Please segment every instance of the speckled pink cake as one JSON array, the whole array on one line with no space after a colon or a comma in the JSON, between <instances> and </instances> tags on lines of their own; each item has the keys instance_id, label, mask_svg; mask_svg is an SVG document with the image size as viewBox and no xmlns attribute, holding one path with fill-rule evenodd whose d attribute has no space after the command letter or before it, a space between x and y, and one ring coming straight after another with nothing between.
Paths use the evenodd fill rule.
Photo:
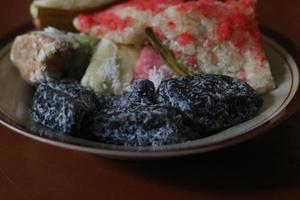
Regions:
<instances>
[{"instance_id":1,"label":"speckled pink cake","mask_svg":"<svg viewBox=\"0 0 300 200\"><path fill-rule=\"evenodd\" d=\"M117 5L107 10L101 12L95 13L88 15L80 15L74 20L74 24L77 29L82 32L96 34L100 36L103 36L114 41L118 43L127 44L140 44L146 40L144 30L148 25L151 18L156 14L171 6L184 2L184 0L130 0L130 1Z\"/></svg>"},{"instance_id":2,"label":"speckled pink cake","mask_svg":"<svg viewBox=\"0 0 300 200\"><path fill-rule=\"evenodd\" d=\"M274 83L268 62L265 57L262 46L261 39L261 35L259 31L255 10L256 0L227 1L226 3L212 0L201 0L170 7L157 15L152 19L151 24L157 34L164 44L174 51L178 58L188 66L190 71L194 73L202 73L227 75L244 80L257 90L261 94L269 91L274 88Z\"/></svg>"},{"instance_id":3,"label":"speckled pink cake","mask_svg":"<svg viewBox=\"0 0 300 200\"><path fill-rule=\"evenodd\" d=\"M215 0L202 0L185 2L183 1L145 1L129 1L129 3L122 4L100 13L87 16L79 16L75 21L75 25L80 31L94 33L120 43L139 45L146 45L142 51L137 63L136 68L135 77L149 78L157 84L163 79L173 76L167 66L161 61L159 57L145 42L145 27L148 26L152 27L158 37L166 47L172 50L181 63L185 64L191 73L221 74L244 80L260 93L265 93L273 89L275 86L269 64L266 58L263 50L261 37L256 16L256 0L229 0L222 2ZM155 58L157 60L148 61Z\"/></svg>"}]
</instances>

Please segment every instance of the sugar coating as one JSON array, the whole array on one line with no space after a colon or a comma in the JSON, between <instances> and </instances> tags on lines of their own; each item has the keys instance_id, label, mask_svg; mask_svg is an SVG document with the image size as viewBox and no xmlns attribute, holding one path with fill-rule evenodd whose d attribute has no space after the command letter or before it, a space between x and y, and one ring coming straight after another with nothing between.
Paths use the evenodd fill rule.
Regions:
<instances>
[{"instance_id":1,"label":"sugar coating","mask_svg":"<svg viewBox=\"0 0 300 200\"><path fill-rule=\"evenodd\" d=\"M155 88L158 88L161 82L166 79L169 78L174 77L174 75L170 68L166 65L164 65L157 67L155 66L151 69L149 70L148 75L148 79L154 83Z\"/></svg>"},{"instance_id":2,"label":"sugar coating","mask_svg":"<svg viewBox=\"0 0 300 200\"><path fill-rule=\"evenodd\" d=\"M255 90L245 82L227 76L217 75L197 75L189 77L183 77L173 78L162 82L157 91L157 103L164 104L177 108L184 114L186 122L196 131L199 131L205 133L212 133L236 125L252 118L258 114L263 102L260 96L258 96Z\"/></svg>"},{"instance_id":3,"label":"sugar coating","mask_svg":"<svg viewBox=\"0 0 300 200\"><path fill-rule=\"evenodd\" d=\"M98 116L94 117L94 123L92 123L89 130L95 137L98 141L110 144L129 146L158 146L183 142L199 137L199 135L192 132L183 123L182 115L175 109L170 107L157 105L153 105L149 106L142 106L132 110L122 111L118 111L107 114L102 114Z\"/></svg>"},{"instance_id":4,"label":"sugar coating","mask_svg":"<svg viewBox=\"0 0 300 200\"><path fill-rule=\"evenodd\" d=\"M70 81L58 81L39 84L33 98L32 115L33 121L64 134L68 134L100 142L118 145L133 146L158 146L185 142L201 138L255 117L262 105L262 100L251 86L244 82L227 76L215 75L196 75L189 77L178 77L163 81L156 92L153 81L136 79L127 92L122 95L106 96L100 96L96 97L94 93L81 86L79 83Z\"/></svg>"},{"instance_id":5,"label":"sugar coating","mask_svg":"<svg viewBox=\"0 0 300 200\"><path fill-rule=\"evenodd\" d=\"M130 54L133 50L127 49L125 50L127 54L126 56L121 57L121 50L125 51L119 44L119 46L115 43L110 40L103 38L97 47L85 74L80 82L84 86L94 90L98 94L122 94L127 88L130 84L132 76L129 67L121 64L124 59L129 59Z\"/></svg>"},{"instance_id":6,"label":"sugar coating","mask_svg":"<svg viewBox=\"0 0 300 200\"><path fill-rule=\"evenodd\" d=\"M53 27L48 27L44 29L45 30L39 33L44 34L46 34L52 37L57 39L55 40L59 42L57 43L71 43L73 46L73 48L79 48L79 44L74 37L74 34L70 32L66 32L68 33L59 30Z\"/></svg>"},{"instance_id":7,"label":"sugar coating","mask_svg":"<svg viewBox=\"0 0 300 200\"><path fill-rule=\"evenodd\" d=\"M61 80L63 81L55 81L47 82L47 86L55 90L63 93L75 99L82 104L88 109L92 109L96 108L96 96L93 92L82 86L81 85L80 83L73 81L65 80Z\"/></svg>"},{"instance_id":8,"label":"sugar coating","mask_svg":"<svg viewBox=\"0 0 300 200\"><path fill-rule=\"evenodd\" d=\"M141 51L138 59L135 66L135 78L139 78L148 79L154 83L156 89L158 87L162 80L173 77L174 75L172 71L165 63L157 52L155 52L153 48L147 45Z\"/></svg>"},{"instance_id":9,"label":"sugar coating","mask_svg":"<svg viewBox=\"0 0 300 200\"><path fill-rule=\"evenodd\" d=\"M47 57L52 55L58 52L68 48L74 49L74 50L79 48L80 46L79 42L76 40L73 33L67 33L59 30L52 27L48 27L41 31L37 31L36 34L42 36L47 37L52 38L52 42L48 43L46 43L42 49L41 48L37 57L40 62L44 62L47 58ZM36 45L34 41L33 45L33 49ZM42 37L41 38L40 40L42 40Z\"/></svg>"},{"instance_id":10,"label":"sugar coating","mask_svg":"<svg viewBox=\"0 0 300 200\"><path fill-rule=\"evenodd\" d=\"M154 84L150 81L148 80L138 79L133 82L128 91L122 95L108 96L99 96L98 99L98 107L101 113L105 113L133 109L140 106L147 106L151 105L155 103L155 89Z\"/></svg>"},{"instance_id":11,"label":"sugar coating","mask_svg":"<svg viewBox=\"0 0 300 200\"><path fill-rule=\"evenodd\" d=\"M79 83L71 81L51 81L53 82L41 83L38 87L33 98L32 113L32 117L33 121L41 124L47 127L57 131L63 134L79 135L79 132L90 114L96 110L96 96L90 91L80 85Z\"/></svg>"},{"instance_id":12,"label":"sugar coating","mask_svg":"<svg viewBox=\"0 0 300 200\"><path fill-rule=\"evenodd\" d=\"M65 134L71 134L80 129L81 123L83 119L87 112L85 106L71 97L55 90L49 87L45 84L40 84L35 93L33 99L32 113L32 117L33 121L41 124L60 133Z\"/></svg>"}]
</instances>

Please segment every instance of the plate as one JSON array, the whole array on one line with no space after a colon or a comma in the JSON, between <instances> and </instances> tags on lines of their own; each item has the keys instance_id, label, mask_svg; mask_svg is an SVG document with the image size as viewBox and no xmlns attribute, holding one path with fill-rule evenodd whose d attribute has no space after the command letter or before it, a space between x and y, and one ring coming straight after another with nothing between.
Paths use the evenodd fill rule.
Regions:
<instances>
[{"instance_id":1,"label":"plate","mask_svg":"<svg viewBox=\"0 0 300 200\"><path fill-rule=\"evenodd\" d=\"M9 55L12 39L19 31L9 35L1 40L0 61L0 122L4 125L18 133L33 139L49 144L65 148L96 154L101 156L119 159L148 159L172 157L202 153L218 149L244 141L260 134L278 124L289 116L300 107L296 100L299 99L299 77L298 64L293 56L279 42L286 45L295 53L296 48L291 49L293 46L283 37L265 28L263 40L267 57L270 62L277 88L269 94L263 96L264 101L264 105L259 115L253 119L230 128L211 136L197 140L180 144L170 145L159 147L128 147L104 144L85 140L69 136L64 136L54 132L44 127L33 125L30 119L30 110L34 89L29 86L23 81L18 72L9 59Z\"/></svg>"}]
</instances>

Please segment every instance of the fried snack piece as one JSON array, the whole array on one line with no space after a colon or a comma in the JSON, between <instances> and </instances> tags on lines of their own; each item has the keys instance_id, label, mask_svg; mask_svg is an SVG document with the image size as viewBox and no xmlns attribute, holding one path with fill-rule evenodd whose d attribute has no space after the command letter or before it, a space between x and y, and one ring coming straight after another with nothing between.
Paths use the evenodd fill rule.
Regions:
<instances>
[{"instance_id":1,"label":"fried snack piece","mask_svg":"<svg viewBox=\"0 0 300 200\"><path fill-rule=\"evenodd\" d=\"M81 79L84 73L92 55L93 48L99 40L98 37L88 36L87 35L70 33L63 32L53 28L48 28L43 31L37 31L19 36L14 41L11 52L11 60L19 70L22 77L31 85L36 85L42 82L54 80L59 80L62 78L77 80Z\"/></svg>"},{"instance_id":2,"label":"fried snack piece","mask_svg":"<svg viewBox=\"0 0 300 200\"><path fill-rule=\"evenodd\" d=\"M69 34L65 34L62 32L52 29L48 29L44 32L39 31L33 32L19 36L14 41L11 52L11 60L19 70L22 77L30 84L35 85L41 82L47 81L60 78L66 69L67 64L75 51L77 49L80 47L79 43L75 40L74 36Z\"/></svg>"}]
</instances>

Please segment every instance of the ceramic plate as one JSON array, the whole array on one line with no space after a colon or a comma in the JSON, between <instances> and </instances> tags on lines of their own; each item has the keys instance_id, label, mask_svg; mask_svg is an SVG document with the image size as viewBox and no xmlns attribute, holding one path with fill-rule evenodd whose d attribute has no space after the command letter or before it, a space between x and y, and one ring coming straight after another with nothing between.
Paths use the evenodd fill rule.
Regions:
<instances>
[{"instance_id":1,"label":"ceramic plate","mask_svg":"<svg viewBox=\"0 0 300 200\"><path fill-rule=\"evenodd\" d=\"M0 115L1 123L16 132L36 140L65 148L92 153L107 157L122 159L144 159L170 157L202 153L222 148L251 138L267 130L280 122L299 107L295 102L298 96L299 80L299 74L297 62L285 48L278 43L285 40L272 32L265 30L264 40L266 55L271 64L272 70L277 86L278 87L269 94L264 96L264 105L259 115L253 119L208 137L190 142L179 144L160 147L151 147L131 148L92 142L68 136L63 136L41 126L32 125L30 118L30 111L32 96L34 90L22 80L16 69L10 61L9 54L12 40L7 41L7 37L1 40L0 61ZM17 34L9 35L11 39Z\"/></svg>"}]
</instances>

